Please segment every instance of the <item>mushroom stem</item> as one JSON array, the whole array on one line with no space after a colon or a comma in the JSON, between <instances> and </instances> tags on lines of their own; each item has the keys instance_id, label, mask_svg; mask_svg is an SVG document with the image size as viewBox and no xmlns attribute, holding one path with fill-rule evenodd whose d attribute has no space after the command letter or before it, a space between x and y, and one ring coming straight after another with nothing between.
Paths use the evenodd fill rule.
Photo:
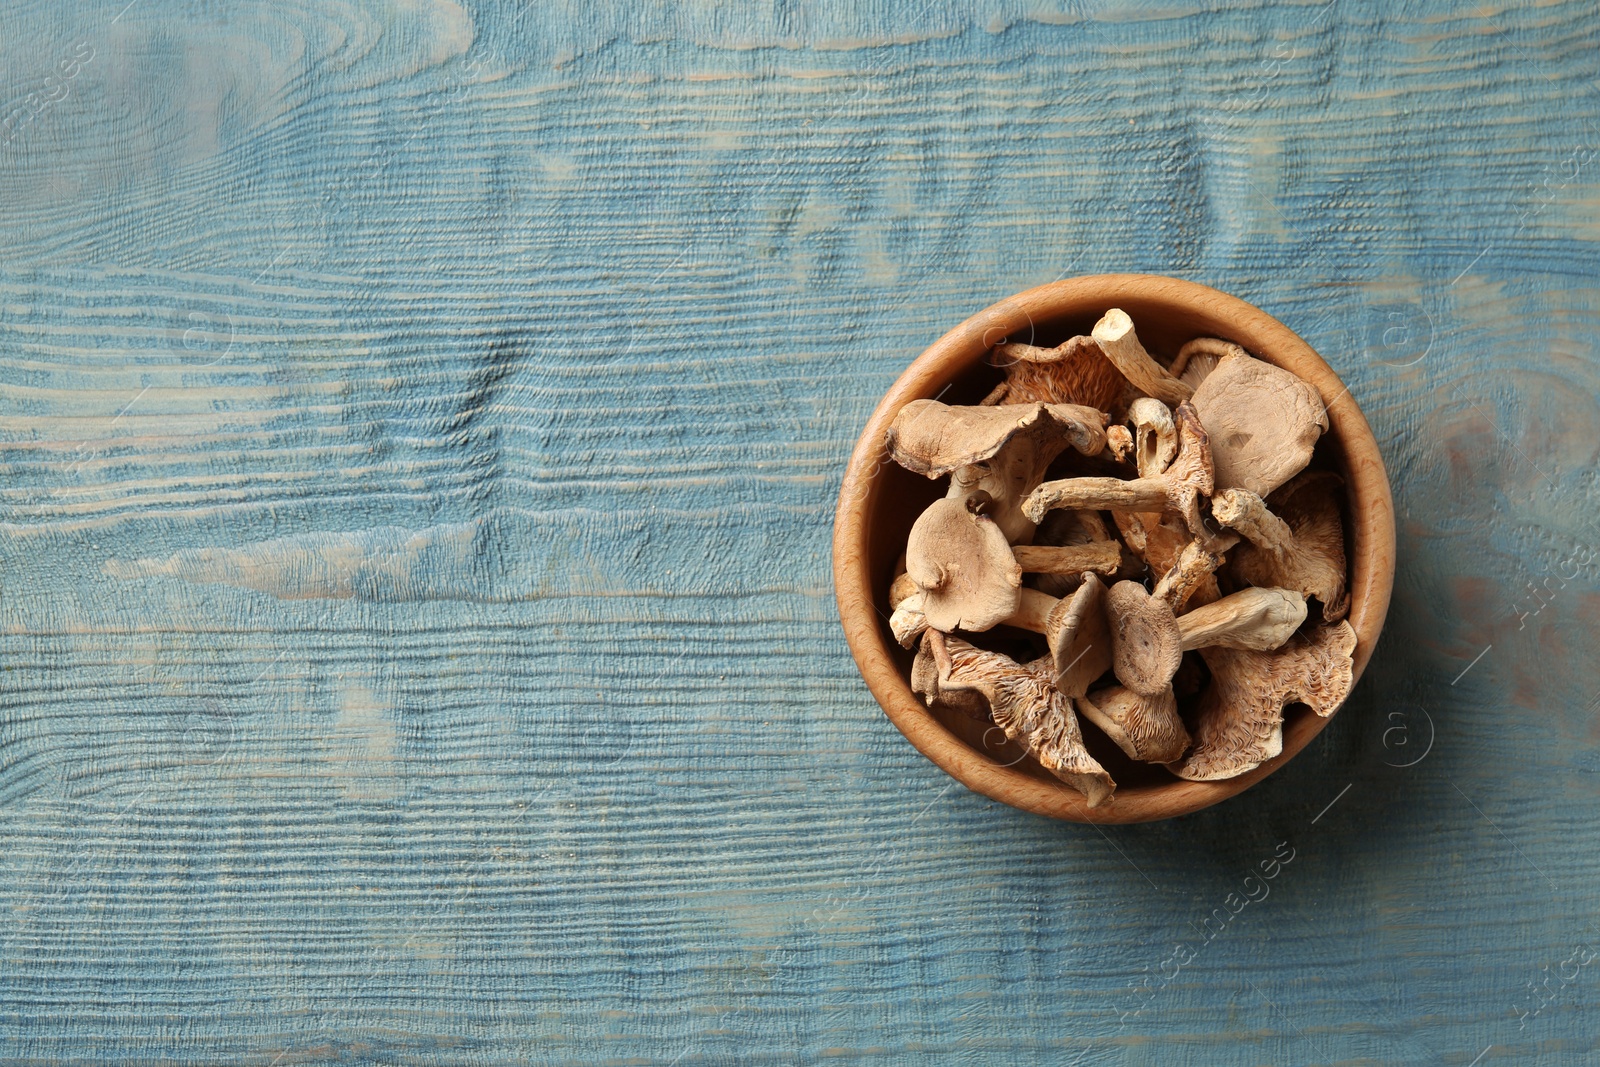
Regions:
<instances>
[{"instance_id":1,"label":"mushroom stem","mask_svg":"<svg viewBox=\"0 0 1600 1067\"><path fill-rule=\"evenodd\" d=\"M1105 509L1128 512L1158 512L1165 508L1179 513L1195 538L1209 542L1214 534L1206 528L1200 510L1200 499L1212 493L1212 463L1207 435L1191 405L1181 404L1174 415L1177 438L1176 454L1161 474L1128 480L1100 477L1071 478L1041 483L1023 502L1021 510L1028 519L1038 523L1048 511L1062 507L1093 510Z\"/></svg>"},{"instance_id":2,"label":"mushroom stem","mask_svg":"<svg viewBox=\"0 0 1600 1067\"><path fill-rule=\"evenodd\" d=\"M1181 610L1190 598L1214 573L1223 561L1222 553L1238 541L1236 535L1229 534L1218 538L1209 545L1193 540L1183 548L1174 564L1158 581L1151 593L1152 597L1168 604L1174 612Z\"/></svg>"},{"instance_id":3,"label":"mushroom stem","mask_svg":"<svg viewBox=\"0 0 1600 1067\"><path fill-rule=\"evenodd\" d=\"M1024 514L1037 523L1047 512L1058 508L1139 511L1159 510L1167 504L1167 481L1160 477L1142 478L1126 480L1109 477L1078 477L1042 483L1023 504Z\"/></svg>"},{"instance_id":4,"label":"mushroom stem","mask_svg":"<svg viewBox=\"0 0 1600 1067\"><path fill-rule=\"evenodd\" d=\"M1057 574L1077 574L1086 570L1107 574L1117 573L1122 563L1121 545L1114 541L1105 540L1079 545L1055 546L1033 545L1014 545L1012 553L1024 573Z\"/></svg>"},{"instance_id":5,"label":"mushroom stem","mask_svg":"<svg viewBox=\"0 0 1600 1067\"><path fill-rule=\"evenodd\" d=\"M1170 406L1175 406L1189 399L1193 392L1192 388L1175 378L1149 355L1137 337L1130 317L1120 309L1113 308L1107 311L1092 330L1092 336L1107 359L1140 391Z\"/></svg>"},{"instance_id":6,"label":"mushroom stem","mask_svg":"<svg viewBox=\"0 0 1600 1067\"><path fill-rule=\"evenodd\" d=\"M1140 397L1130 404L1128 414L1135 427L1133 438L1135 443L1136 466L1140 477L1156 477L1164 472L1177 453L1177 430L1170 410L1158 400L1148 397Z\"/></svg>"},{"instance_id":7,"label":"mushroom stem","mask_svg":"<svg viewBox=\"0 0 1600 1067\"><path fill-rule=\"evenodd\" d=\"M1010 387L1010 382L1002 381L983 398L978 402L978 406L994 406L1000 404L1006 396Z\"/></svg>"},{"instance_id":8,"label":"mushroom stem","mask_svg":"<svg viewBox=\"0 0 1600 1067\"><path fill-rule=\"evenodd\" d=\"M1204 647L1219 647L1260 651L1268 651L1282 646L1305 620L1307 613L1304 595L1287 589L1249 587L1198 608L1177 618L1182 650L1188 651Z\"/></svg>"},{"instance_id":9,"label":"mushroom stem","mask_svg":"<svg viewBox=\"0 0 1600 1067\"><path fill-rule=\"evenodd\" d=\"M1046 633L1048 622L1052 611L1064 601L1034 589L1023 588L1017 609L1002 620L1002 624L1042 634Z\"/></svg>"},{"instance_id":10,"label":"mushroom stem","mask_svg":"<svg viewBox=\"0 0 1600 1067\"><path fill-rule=\"evenodd\" d=\"M1213 516L1220 522L1237 531L1259 549L1270 553L1280 561L1285 561L1294 538L1288 524L1271 512L1259 496L1241 488L1232 488L1216 495L1212 504Z\"/></svg>"},{"instance_id":11,"label":"mushroom stem","mask_svg":"<svg viewBox=\"0 0 1600 1067\"><path fill-rule=\"evenodd\" d=\"M1071 697L1081 696L1111 665L1112 645L1102 605L1104 585L1093 572L1082 573L1082 583L1071 597L1059 599L1032 589L1023 589L1018 610L1005 620L1005 624L1045 635L1049 646L1051 661L1054 665L1053 682L1062 692Z\"/></svg>"}]
</instances>

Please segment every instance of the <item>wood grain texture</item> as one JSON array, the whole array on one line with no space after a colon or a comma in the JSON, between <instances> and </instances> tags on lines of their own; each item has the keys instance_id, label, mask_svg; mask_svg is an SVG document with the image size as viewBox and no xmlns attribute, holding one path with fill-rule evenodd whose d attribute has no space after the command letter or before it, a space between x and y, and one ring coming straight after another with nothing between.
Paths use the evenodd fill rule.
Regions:
<instances>
[{"instance_id":1,"label":"wood grain texture","mask_svg":"<svg viewBox=\"0 0 1600 1067\"><path fill-rule=\"evenodd\" d=\"M345 4L19 1L0 29L0 1054L7 1063L378 1064L936 1062L1585 1064L1600 1046L1597 662L1600 259L1600 30L1591 5L987 3L625 6L357 0ZM1249 299L1305 337L1348 383L1376 432L1395 488L1400 564L1385 637L1350 705L1292 764L1237 799L1173 823L1101 829L1037 820L965 791L912 749L878 711L846 652L827 577L831 514L849 447L887 384L945 328L1001 297L1067 275L1122 270L1186 276ZM1237 904L1261 864L1278 864L1265 899Z\"/></svg>"}]
</instances>

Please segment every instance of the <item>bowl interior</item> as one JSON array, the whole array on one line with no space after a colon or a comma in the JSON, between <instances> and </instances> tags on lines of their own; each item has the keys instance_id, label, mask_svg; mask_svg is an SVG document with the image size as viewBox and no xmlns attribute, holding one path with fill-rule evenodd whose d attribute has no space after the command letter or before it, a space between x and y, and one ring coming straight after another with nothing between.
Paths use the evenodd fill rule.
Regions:
<instances>
[{"instance_id":1,"label":"bowl interior","mask_svg":"<svg viewBox=\"0 0 1600 1067\"><path fill-rule=\"evenodd\" d=\"M1256 770L1224 782L1185 782L1157 766L1132 761L1090 725L1083 730L1088 748L1119 784L1114 804L1090 812L1077 792L1054 778L993 726L952 712L928 709L909 689L912 652L900 648L889 633L887 592L911 527L926 505L943 493L946 480L922 478L892 463L883 445L883 432L906 401L932 395L950 404L976 404L1003 377L986 359L993 345L1009 339L1048 347L1089 330L1106 309L1119 306L1130 315L1146 348L1164 365L1191 338L1210 335L1239 343L1256 356L1294 372L1318 389L1329 408L1330 428L1318 445L1311 464L1340 471L1346 482L1345 528L1350 567L1351 623L1357 634L1355 674L1366 665L1386 611L1393 570L1393 521L1388 486L1370 429L1340 380L1304 341L1259 309L1202 285L1153 276L1123 275L1074 279L1020 294L975 316L932 345L889 390L858 444L841 496L835 547L836 590L846 633L865 678L890 717L916 746L968 786L1007 803L1054 817L1099 822L1141 821L1187 813L1232 795L1268 774L1302 748L1327 722L1300 704L1286 712L1283 753Z\"/></svg>"}]
</instances>

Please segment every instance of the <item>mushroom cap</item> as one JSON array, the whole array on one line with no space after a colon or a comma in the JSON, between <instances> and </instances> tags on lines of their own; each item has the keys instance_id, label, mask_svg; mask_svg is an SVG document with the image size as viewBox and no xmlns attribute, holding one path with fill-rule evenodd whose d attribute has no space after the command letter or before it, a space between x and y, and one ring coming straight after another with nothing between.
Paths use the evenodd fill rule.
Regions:
<instances>
[{"instance_id":1,"label":"mushroom cap","mask_svg":"<svg viewBox=\"0 0 1600 1067\"><path fill-rule=\"evenodd\" d=\"M1170 687L1153 696L1139 695L1121 686L1110 686L1078 701L1081 712L1131 758L1151 763L1166 763L1179 759L1190 744L1190 737L1178 713L1176 699Z\"/></svg>"},{"instance_id":2,"label":"mushroom cap","mask_svg":"<svg viewBox=\"0 0 1600 1067\"><path fill-rule=\"evenodd\" d=\"M1005 396L1011 403L1035 401L1053 404L1079 404L1102 410L1114 408L1129 387L1120 372L1109 362L1091 337L1075 336L1053 349L1021 344L998 344L991 354L990 364L1004 369L1008 388Z\"/></svg>"},{"instance_id":3,"label":"mushroom cap","mask_svg":"<svg viewBox=\"0 0 1600 1067\"><path fill-rule=\"evenodd\" d=\"M944 638L951 666L938 677L941 694L962 688L976 689L988 699L994 722L1051 773L1084 794L1089 808L1097 807L1111 799L1116 784L1102 766L1086 751L1071 700L1052 686L1048 676L1021 665L1003 655L978 648L959 638Z\"/></svg>"},{"instance_id":4,"label":"mushroom cap","mask_svg":"<svg viewBox=\"0 0 1600 1067\"><path fill-rule=\"evenodd\" d=\"M907 574L925 594L922 609L928 626L944 632L960 629L976 632L988 630L1016 611L1021 596L1021 570L1003 533L992 520L969 509L967 500L948 497L933 502L914 523L907 542Z\"/></svg>"},{"instance_id":5,"label":"mushroom cap","mask_svg":"<svg viewBox=\"0 0 1600 1067\"><path fill-rule=\"evenodd\" d=\"M1069 599L1062 599L1051 612L1045 628L1053 665L1052 676L1056 688L1069 697L1082 697L1089 686L1112 666L1110 633L1103 606L1105 586L1097 574L1086 570L1082 575L1082 583Z\"/></svg>"},{"instance_id":6,"label":"mushroom cap","mask_svg":"<svg viewBox=\"0 0 1600 1067\"><path fill-rule=\"evenodd\" d=\"M1311 385L1289 372L1240 352L1226 353L1195 391L1192 402L1210 441L1217 491L1238 487L1265 497L1306 466L1318 437L1328 428L1328 416L1319 394Z\"/></svg>"},{"instance_id":7,"label":"mushroom cap","mask_svg":"<svg viewBox=\"0 0 1600 1067\"><path fill-rule=\"evenodd\" d=\"M1036 435L1050 442L1065 441L1084 454L1093 455L1103 451L1105 416L1095 409L1073 405L1032 403L985 406L949 406L935 400L923 399L910 402L901 409L887 433L887 446L896 462L914 472L933 478L991 459L1019 433ZM1047 465L1061 449L1041 460Z\"/></svg>"},{"instance_id":8,"label":"mushroom cap","mask_svg":"<svg viewBox=\"0 0 1600 1067\"><path fill-rule=\"evenodd\" d=\"M1271 508L1290 528L1294 541L1294 582L1282 581L1271 583L1298 589L1321 602L1325 621L1332 622L1344 618L1348 611L1347 569L1340 501L1343 496L1343 478L1332 470L1306 470L1272 494ZM1247 578L1245 573L1267 553L1252 553L1256 558L1235 571L1253 584L1268 584Z\"/></svg>"},{"instance_id":9,"label":"mushroom cap","mask_svg":"<svg viewBox=\"0 0 1600 1067\"><path fill-rule=\"evenodd\" d=\"M1105 598L1110 632L1113 669L1119 681L1127 688L1142 695L1153 696L1168 688L1182 658L1181 633L1171 607L1163 601L1152 597L1140 583L1123 580L1111 587Z\"/></svg>"},{"instance_id":10,"label":"mushroom cap","mask_svg":"<svg viewBox=\"0 0 1600 1067\"><path fill-rule=\"evenodd\" d=\"M1167 765L1178 777L1198 781L1227 779L1253 769L1282 752L1283 708L1294 702L1306 703L1320 716L1330 716L1347 697L1353 681L1352 655L1357 637L1348 622L1321 625L1292 637L1282 648L1271 652L1206 647L1199 652L1213 675L1211 685L1202 696L1193 728L1194 746L1184 760Z\"/></svg>"}]
</instances>

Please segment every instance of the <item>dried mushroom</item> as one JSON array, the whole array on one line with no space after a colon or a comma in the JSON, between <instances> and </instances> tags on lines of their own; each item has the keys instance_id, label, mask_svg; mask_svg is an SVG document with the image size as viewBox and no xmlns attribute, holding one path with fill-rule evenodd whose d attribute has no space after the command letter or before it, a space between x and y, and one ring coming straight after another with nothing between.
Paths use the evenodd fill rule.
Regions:
<instances>
[{"instance_id":1,"label":"dried mushroom","mask_svg":"<svg viewBox=\"0 0 1600 1067\"><path fill-rule=\"evenodd\" d=\"M1093 408L1064 404L1009 404L958 408L933 400L918 400L906 405L891 424L887 442L892 458L908 469L931 478L952 475L949 496L962 497L981 491L990 495L990 514L1011 542L1029 540L1035 523L1021 513L1020 504L1043 478L1050 463L1069 446L1086 456L1103 452L1105 416Z\"/></svg>"},{"instance_id":2,"label":"dried mushroom","mask_svg":"<svg viewBox=\"0 0 1600 1067\"><path fill-rule=\"evenodd\" d=\"M929 707L937 707L958 712L971 718L982 720L989 718L989 705L983 694L974 689L960 686L944 689L940 687L941 661L948 665L949 654L938 631L932 631L920 643L913 663L911 680L913 691L922 696ZM933 647L938 642L938 653Z\"/></svg>"},{"instance_id":3,"label":"dried mushroom","mask_svg":"<svg viewBox=\"0 0 1600 1067\"><path fill-rule=\"evenodd\" d=\"M1143 564L1139 557L1126 550L1098 511L1059 509L1047 514L1036 530L1031 546L1014 546L1014 550L1063 547L1082 548L1093 546L1096 558L1103 562L1109 562L1109 549L1101 546L1113 545L1117 547L1118 565L1115 571L1106 571L1096 564L1088 564L1070 572L1057 573L1052 570L1032 570L1029 563L1041 564L1049 558L1043 556L1028 558L1025 554L1017 556L1031 585L1053 596L1067 596L1078 587L1082 570L1093 570L1099 573L1121 577L1143 572Z\"/></svg>"},{"instance_id":4,"label":"dried mushroom","mask_svg":"<svg viewBox=\"0 0 1600 1067\"><path fill-rule=\"evenodd\" d=\"M1194 407L1210 441L1217 491L1240 487L1264 498L1305 467L1309 461L1316 441L1328 426L1327 412L1316 389L1291 373L1240 352L1225 354L1194 393Z\"/></svg>"},{"instance_id":5,"label":"dried mushroom","mask_svg":"<svg viewBox=\"0 0 1600 1067\"><path fill-rule=\"evenodd\" d=\"M1264 651L1280 647L1304 623L1307 613L1304 595L1284 589L1251 587L1243 589L1187 613L1176 619L1183 651L1212 647L1223 647Z\"/></svg>"},{"instance_id":6,"label":"dried mushroom","mask_svg":"<svg viewBox=\"0 0 1600 1067\"><path fill-rule=\"evenodd\" d=\"M1032 671L1001 654L982 650L957 637L945 638L950 664L939 673L940 692L964 688L978 691L988 700L994 722L1008 738L1022 745L1043 767L1084 794L1088 807L1098 807L1111 798L1116 782L1086 750L1070 699L1053 686L1048 676Z\"/></svg>"},{"instance_id":7,"label":"dried mushroom","mask_svg":"<svg viewBox=\"0 0 1600 1067\"><path fill-rule=\"evenodd\" d=\"M1169 765L1174 774L1189 780L1223 780L1251 770L1282 752L1283 709L1293 702L1307 703L1320 716L1330 716L1345 699L1352 684L1355 634L1347 622L1314 627L1308 634L1298 634L1280 649L1270 652L1215 648L1200 652L1212 674L1211 685L1202 695L1194 731L1194 747L1182 760Z\"/></svg>"},{"instance_id":8,"label":"dried mushroom","mask_svg":"<svg viewBox=\"0 0 1600 1067\"><path fill-rule=\"evenodd\" d=\"M976 495L967 499L943 498L930 505L913 525L907 544L907 573L924 596L921 610L931 627L946 632L957 629L981 632L997 624L1017 609L1022 574L1004 534L994 522L973 507L980 502Z\"/></svg>"},{"instance_id":9,"label":"dried mushroom","mask_svg":"<svg viewBox=\"0 0 1600 1067\"><path fill-rule=\"evenodd\" d=\"M1155 598L1138 582L1122 581L1109 590L1106 603L1110 622L1113 668L1117 678L1125 688L1142 695L1154 695L1170 690L1171 681L1179 666L1182 656L1182 636L1170 604Z\"/></svg>"},{"instance_id":10,"label":"dried mushroom","mask_svg":"<svg viewBox=\"0 0 1600 1067\"><path fill-rule=\"evenodd\" d=\"M1108 310L1092 329L1092 337L1107 360L1113 364L1134 387L1144 394L1171 406L1175 406L1188 400L1193 393L1193 388L1175 378L1149 355L1137 337L1130 316L1116 308Z\"/></svg>"},{"instance_id":11,"label":"dried mushroom","mask_svg":"<svg viewBox=\"0 0 1600 1067\"><path fill-rule=\"evenodd\" d=\"M1077 335L1053 349L1015 343L997 345L991 355L991 364L1004 370L1006 378L999 396L1007 403L1042 402L1052 404L1079 404L1103 410L1113 409L1128 388L1126 380L1106 358L1092 338Z\"/></svg>"},{"instance_id":12,"label":"dried mushroom","mask_svg":"<svg viewBox=\"0 0 1600 1067\"><path fill-rule=\"evenodd\" d=\"M1222 357L1232 354L1249 355L1241 346L1215 338L1195 338L1181 346L1173 360L1168 372L1196 389L1216 366Z\"/></svg>"},{"instance_id":13,"label":"dried mushroom","mask_svg":"<svg viewBox=\"0 0 1600 1067\"><path fill-rule=\"evenodd\" d=\"M1226 340L1196 337L1182 346L1168 369L1146 351L1125 312L1111 308L1087 336L1052 347L997 345L990 359L1006 376L976 407L924 400L905 405L887 434L888 451L904 467L931 478L950 476L946 494L917 518L889 597L894 638L915 653L912 686L931 705L990 720L1045 768L1083 793L1090 807L1113 802L1115 783L1084 746L1078 714L1132 759L1164 766L1178 777L1209 781L1244 773L1280 752L1283 710L1297 700L1330 715L1347 693L1353 673L1354 631L1342 620L1349 603L1338 474L1306 467L1329 420L1313 387ZM1320 622L1307 623L1308 597L1321 603ZM1006 653L972 644L965 636L1004 648Z\"/></svg>"},{"instance_id":14,"label":"dried mushroom","mask_svg":"<svg viewBox=\"0 0 1600 1067\"><path fill-rule=\"evenodd\" d=\"M1123 566L1122 547L1117 541L1098 540L1078 545L1018 545L1013 548L1015 558L1024 573L1033 573L1059 575L1080 573L1087 570L1105 574L1115 574Z\"/></svg>"},{"instance_id":15,"label":"dried mushroom","mask_svg":"<svg viewBox=\"0 0 1600 1067\"><path fill-rule=\"evenodd\" d=\"M1083 716L1100 729L1131 758L1150 763L1169 763L1181 757L1190 743L1190 737L1178 713L1176 699L1170 686L1154 696L1141 695L1120 686L1110 686L1075 702Z\"/></svg>"},{"instance_id":16,"label":"dried mushroom","mask_svg":"<svg viewBox=\"0 0 1600 1067\"><path fill-rule=\"evenodd\" d=\"M1043 634L1047 640L1054 684L1066 695L1076 697L1086 692L1090 684L1104 673L1111 664L1112 647L1102 603L1105 587L1096 574L1085 572L1078 588L1069 599L1056 599L1033 590L1024 590L1021 609L1007 621L1010 625Z\"/></svg>"},{"instance_id":17,"label":"dried mushroom","mask_svg":"<svg viewBox=\"0 0 1600 1067\"><path fill-rule=\"evenodd\" d=\"M1213 499L1212 510L1217 521L1238 531L1249 542L1234 557L1232 571L1240 580L1255 585L1269 585L1295 589L1321 602L1324 621L1336 622L1347 614L1346 566L1340 510L1337 495L1343 479L1331 471L1305 471L1273 494L1281 514L1274 514L1260 497L1243 489L1230 489Z\"/></svg>"},{"instance_id":18,"label":"dried mushroom","mask_svg":"<svg viewBox=\"0 0 1600 1067\"><path fill-rule=\"evenodd\" d=\"M1186 403L1179 406L1175 416L1177 445L1174 458L1161 473L1129 480L1106 477L1077 477L1041 483L1025 500L1021 510L1029 518L1038 523L1047 511L1059 508L1102 509L1143 512L1171 509L1181 515L1195 537L1210 537L1199 509L1200 499L1212 492L1213 464L1206 433L1193 408Z\"/></svg>"}]
</instances>

